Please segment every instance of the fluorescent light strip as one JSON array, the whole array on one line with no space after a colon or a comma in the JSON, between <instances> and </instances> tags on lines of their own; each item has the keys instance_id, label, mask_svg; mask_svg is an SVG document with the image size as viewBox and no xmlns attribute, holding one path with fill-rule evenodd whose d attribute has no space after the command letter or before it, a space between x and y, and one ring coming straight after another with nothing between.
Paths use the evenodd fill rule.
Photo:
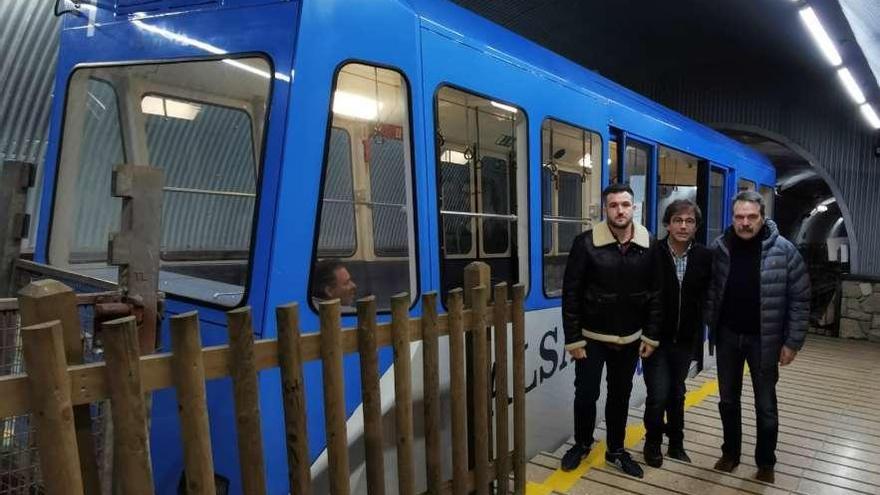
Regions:
<instances>
[{"instance_id":1,"label":"fluorescent light strip","mask_svg":"<svg viewBox=\"0 0 880 495\"><path fill-rule=\"evenodd\" d=\"M869 103L864 103L866 104L861 105L860 109L863 115L872 127L876 130L880 129L880 119L877 115L873 108Z\"/></svg>"},{"instance_id":2,"label":"fluorescent light strip","mask_svg":"<svg viewBox=\"0 0 880 495\"><path fill-rule=\"evenodd\" d=\"M860 87L853 77L850 71L845 67L838 70L838 75L841 81L847 90L850 96L856 104L860 105L866 102L865 96Z\"/></svg>"},{"instance_id":3,"label":"fluorescent light strip","mask_svg":"<svg viewBox=\"0 0 880 495\"><path fill-rule=\"evenodd\" d=\"M490 104L494 107L514 114L518 113L518 110L514 107L496 102L494 101L490 101Z\"/></svg>"},{"instance_id":4,"label":"fluorescent light strip","mask_svg":"<svg viewBox=\"0 0 880 495\"><path fill-rule=\"evenodd\" d=\"M835 67L841 65L842 59L833 42L825 30L815 12L811 7L807 7L799 11L802 20L805 24L816 43L828 61Z\"/></svg>"}]
</instances>

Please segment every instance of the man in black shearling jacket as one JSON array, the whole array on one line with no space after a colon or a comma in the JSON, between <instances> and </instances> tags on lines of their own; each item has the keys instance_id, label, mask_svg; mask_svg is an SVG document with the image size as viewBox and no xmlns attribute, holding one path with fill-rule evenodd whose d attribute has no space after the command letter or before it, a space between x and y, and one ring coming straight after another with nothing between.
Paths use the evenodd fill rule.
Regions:
<instances>
[{"instance_id":1,"label":"man in black shearling jacket","mask_svg":"<svg viewBox=\"0 0 880 495\"><path fill-rule=\"evenodd\" d=\"M660 336L660 346L643 364L647 394L644 416L646 435L644 446L644 459L649 466L660 467L663 461L661 446L664 433L669 439L668 456L684 462L691 462L684 448L684 405L686 389L685 383L692 359L702 363L703 352L704 318L703 313L712 272L712 254L707 248L695 242L694 238L703 218L699 206L689 199L680 199L671 202L664 212L663 221L669 233L665 239L657 242L654 251L660 286L660 299L664 308Z\"/></svg>"},{"instance_id":2,"label":"man in black shearling jacket","mask_svg":"<svg viewBox=\"0 0 880 495\"><path fill-rule=\"evenodd\" d=\"M642 469L625 450L623 445L633 378L639 356L647 358L659 344L658 339L661 310L655 283L655 270L650 249L652 241L648 230L633 221L633 193L628 185L614 184L605 189L602 194L607 219L575 238L567 261L563 284L562 311L566 348L575 361L574 444L563 457L560 467L566 471L574 470L588 454L592 444L603 367L607 367L607 395L605 411L607 430L607 446L606 461L632 476L643 477Z\"/></svg>"}]
</instances>

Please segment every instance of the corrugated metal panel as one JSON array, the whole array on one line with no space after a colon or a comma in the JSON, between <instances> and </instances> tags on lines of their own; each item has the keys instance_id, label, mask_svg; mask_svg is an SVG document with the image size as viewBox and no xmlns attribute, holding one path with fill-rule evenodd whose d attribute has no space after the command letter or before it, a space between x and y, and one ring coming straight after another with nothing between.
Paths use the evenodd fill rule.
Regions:
<instances>
[{"instance_id":1,"label":"corrugated metal panel","mask_svg":"<svg viewBox=\"0 0 880 495\"><path fill-rule=\"evenodd\" d=\"M46 148L60 26L58 19L52 13L52 2L27 0L4 0L3 5L3 18L0 22L0 46L2 50L0 57L0 146L0 160L20 160L38 164L38 179L41 174ZM39 185L28 200L28 211L35 214L39 191ZM36 223L32 222L32 234Z\"/></svg>"},{"instance_id":2,"label":"corrugated metal panel","mask_svg":"<svg viewBox=\"0 0 880 495\"><path fill-rule=\"evenodd\" d=\"M880 205L876 193L880 180L880 159L874 155L874 147L880 144L877 135L871 131L854 106L847 104L844 95L838 95L840 106L833 95L827 98L832 101L820 103L813 98L813 104L796 104L787 98L775 98L768 93L759 94L728 87L701 89L688 84L666 84L647 86L641 89L644 94L698 121L723 127L728 125L747 126L768 132L768 137L781 137L805 151L814 166L821 170L831 181L830 185L847 217L847 230L858 251L854 256L853 272L866 275L880 276Z\"/></svg>"}]
</instances>

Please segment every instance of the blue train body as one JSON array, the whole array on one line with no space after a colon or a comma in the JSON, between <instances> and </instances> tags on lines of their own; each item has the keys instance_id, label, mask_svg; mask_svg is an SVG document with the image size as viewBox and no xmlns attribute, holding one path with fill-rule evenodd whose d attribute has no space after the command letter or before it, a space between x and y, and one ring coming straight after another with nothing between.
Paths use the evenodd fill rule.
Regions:
<instances>
[{"instance_id":1,"label":"blue train body","mask_svg":"<svg viewBox=\"0 0 880 495\"><path fill-rule=\"evenodd\" d=\"M657 144L701 158L724 175L723 213L741 178L762 185L775 184L774 170L764 157L729 139L448 2L437 0L225 0L210 2L154 2L139 8L137 2L100 2L99 8L80 17L66 16L62 32L36 253L37 261L48 262L59 161L69 80L79 67L208 59L257 54L270 62L271 88L257 190L248 279L242 304L250 305L261 338L276 337L274 307L291 301L308 301L307 287L314 251L334 80L341 66L355 61L392 69L403 75L407 84L412 153L417 290L421 293L441 289L441 261L435 130L435 97L439 87L449 85L518 106L528 121L527 221L528 231L527 271L521 275L530 281L526 304L528 312L557 308L560 301L539 290L542 278L541 127L547 117L593 131L601 137L602 184L609 182L609 144L613 137L621 145L631 138L653 146L648 176L648 198L656 198L656 153ZM157 493L175 493L183 466L174 393L167 389L154 395L152 448ZM270 493L287 493L287 468L278 370L260 374L262 423ZM232 494L241 492L230 380L214 380L207 387L216 472L230 479ZM167 312L173 314L199 309L205 346L226 342L224 307L168 294ZM306 367L309 442L313 460L324 450L320 364L313 362ZM360 403L358 361L352 354L345 359L347 413L352 414ZM553 371L562 352L560 335L541 340L541 346L555 348ZM317 315L303 304L302 328L317 329ZM656 229L658 213L655 201L646 203L646 224ZM391 366L390 349L379 356L383 372ZM167 324L161 335L164 350L168 345ZM354 320L349 316L343 322L350 327ZM421 312L417 302L411 312Z\"/></svg>"}]
</instances>

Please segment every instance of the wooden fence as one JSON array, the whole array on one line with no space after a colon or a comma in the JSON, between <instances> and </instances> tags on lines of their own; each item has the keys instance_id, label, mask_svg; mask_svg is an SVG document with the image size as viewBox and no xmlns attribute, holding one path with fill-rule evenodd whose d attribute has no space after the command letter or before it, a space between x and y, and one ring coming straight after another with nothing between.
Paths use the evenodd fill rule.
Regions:
<instances>
[{"instance_id":1,"label":"wooden fence","mask_svg":"<svg viewBox=\"0 0 880 495\"><path fill-rule=\"evenodd\" d=\"M234 389L239 454L243 491L249 495L266 493L257 379L257 371L280 366L291 494L312 494L303 374L303 363L316 359L322 361L325 429L329 463L330 492L346 495L350 490L342 355L357 352L360 358L368 493L385 493L382 417L377 352L382 347L393 346L398 492L406 495L416 493L416 469L424 469L428 493L525 493L524 289L520 284L513 287L510 301L506 284L495 285L491 305L485 265L470 271L469 281L483 283L465 291L456 288L447 295L448 314L437 314L435 293L423 295L421 318L409 317L410 296L404 293L391 298L391 323L377 323L375 298L369 297L357 301L357 328L342 329L339 301L319 303L320 333L301 333L297 303L276 308L278 340L255 340L249 307L228 312L229 345L202 348L197 312L175 315L170 320L172 353L139 356L135 317L126 317L102 324L105 362L69 366L65 356L64 328L58 319L22 328L23 351L28 374L0 377L0 418L30 413L36 422L37 442L45 487L50 494L91 494L83 476L95 462L81 462L73 410L84 404L110 399L113 423L114 477L121 494L153 494L144 393L174 386L178 398L188 494L215 494L215 488L204 381L231 375ZM414 443L410 345L422 341L426 466L415 467L412 454ZM451 453L441 449L439 338L448 338L451 406ZM511 395L508 386L508 368L512 369L513 445L510 449L508 406ZM441 467L444 455L451 455L452 477L445 480ZM472 368L471 381L466 380L466 367ZM466 353L466 337L473 343ZM495 374L490 371L494 354ZM467 430L469 415L474 426Z\"/></svg>"}]
</instances>

